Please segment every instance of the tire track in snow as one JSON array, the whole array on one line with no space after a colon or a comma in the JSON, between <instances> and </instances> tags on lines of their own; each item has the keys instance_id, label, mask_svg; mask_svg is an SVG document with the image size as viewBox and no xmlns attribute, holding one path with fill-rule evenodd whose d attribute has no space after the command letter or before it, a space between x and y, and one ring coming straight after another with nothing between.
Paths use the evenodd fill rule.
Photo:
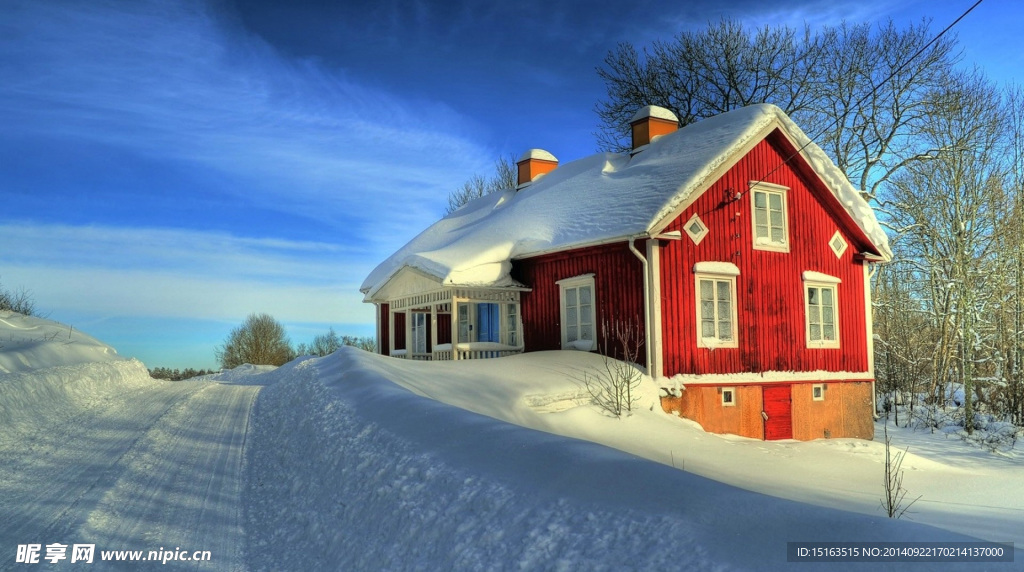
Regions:
<instances>
[{"instance_id":1,"label":"tire track in snow","mask_svg":"<svg viewBox=\"0 0 1024 572\"><path fill-rule=\"evenodd\" d=\"M126 465L120 477L90 514L80 532L84 542L96 544L97 550L158 550L211 551L212 561L199 563L171 562L167 566L194 569L237 570L243 568L244 528L241 499L244 475L243 452L252 406L260 386L212 384L182 401L156 423L122 461Z\"/></svg>"},{"instance_id":2,"label":"tire track in snow","mask_svg":"<svg viewBox=\"0 0 1024 572\"><path fill-rule=\"evenodd\" d=\"M177 404L201 389L201 383L157 383L151 388L122 394L99 409L88 409L70 418L42 425L36 434L26 436L20 446L0 451L0 512L0 545L6 547L27 543L76 542L69 536L81 520L81 515L91 510L124 469L119 460L136 445L147 430Z\"/></svg>"}]
</instances>

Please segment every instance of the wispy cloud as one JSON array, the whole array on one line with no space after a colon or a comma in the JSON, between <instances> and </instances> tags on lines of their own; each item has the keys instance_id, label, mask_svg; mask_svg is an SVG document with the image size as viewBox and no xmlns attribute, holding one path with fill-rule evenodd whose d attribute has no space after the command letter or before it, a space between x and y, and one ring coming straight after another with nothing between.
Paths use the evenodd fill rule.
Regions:
<instances>
[{"instance_id":1,"label":"wispy cloud","mask_svg":"<svg viewBox=\"0 0 1024 572\"><path fill-rule=\"evenodd\" d=\"M159 229L126 229L94 227L0 225L0 242L10 249L5 254L0 277L8 287L24 286L30 288L41 309L59 313L87 309L92 316L135 316L235 320L252 312L268 312L285 321L325 323L368 322L373 314L362 302L357 287L371 266L344 247L326 243L240 238L221 233Z\"/></svg>"},{"instance_id":2,"label":"wispy cloud","mask_svg":"<svg viewBox=\"0 0 1024 572\"><path fill-rule=\"evenodd\" d=\"M212 170L227 178L220 191L253 206L290 213L356 233L375 226L389 230L437 216L448 190L464 176L490 164L492 153L475 145L467 135L476 127L445 105L378 91L350 80L341 69L329 69L315 62L289 60L199 2L187 0L163 2L141 0L128 2L26 2L6 11L0 23L0 113L6 129L17 133L104 146ZM406 205L402 210L392 208L399 199Z\"/></svg>"}]
</instances>

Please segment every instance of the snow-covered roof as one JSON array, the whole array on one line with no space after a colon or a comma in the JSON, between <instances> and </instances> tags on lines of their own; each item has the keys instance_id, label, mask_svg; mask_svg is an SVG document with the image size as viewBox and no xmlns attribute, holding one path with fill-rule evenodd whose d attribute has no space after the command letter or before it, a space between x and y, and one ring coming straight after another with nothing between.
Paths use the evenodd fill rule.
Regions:
<instances>
[{"instance_id":1,"label":"snow-covered roof","mask_svg":"<svg viewBox=\"0 0 1024 572\"><path fill-rule=\"evenodd\" d=\"M557 158L549 152L545 150L536 148L528 150L521 155L518 161L519 162L531 159L544 160L546 161L557 162Z\"/></svg>"},{"instance_id":2,"label":"snow-covered roof","mask_svg":"<svg viewBox=\"0 0 1024 572\"><path fill-rule=\"evenodd\" d=\"M641 119L644 119L650 117L671 121L678 122L678 117L671 111L662 107L649 105L639 109L630 120L631 124Z\"/></svg>"},{"instance_id":3,"label":"snow-covered roof","mask_svg":"<svg viewBox=\"0 0 1024 572\"><path fill-rule=\"evenodd\" d=\"M766 103L742 108L694 123L654 141L640 153L600 153L564 164L519 192L511 189L478 198L433 224L375 268L360 287L369 298L403 267L415 268L445 285L504 287L516 285L510 276L512 259L648 235L668 223L688 199L712 185L725 167L739 159L740 153L778 127L782 129L857 224L883 257L891 258L887 237L864 199L832 161L777 107Z\"/></svg>"}]
</instances>

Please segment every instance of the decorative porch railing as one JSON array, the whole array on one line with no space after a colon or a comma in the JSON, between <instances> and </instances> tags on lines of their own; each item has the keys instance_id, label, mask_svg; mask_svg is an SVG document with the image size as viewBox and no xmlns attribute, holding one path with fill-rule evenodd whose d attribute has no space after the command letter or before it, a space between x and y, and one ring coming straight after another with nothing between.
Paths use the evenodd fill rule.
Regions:
<instances>
[{"instance_id":1,"label":"decorative porch railing","mask_svg":"<svg viewBox=\"0 0 1024 572\"><path fill-rule=\"evenodd\" d=\"M492 358L505 357L518 354L523 352L523 348L493 349L460 349L455 350L457 353L457 359L461 360L474 359L487 359ZM404 350L397 350L391 353L391 357L421 361L448 361L453 359L453 352L450 348L435 351L431 353L414 353L410 354Z\"/></svg>"}]
</instances>

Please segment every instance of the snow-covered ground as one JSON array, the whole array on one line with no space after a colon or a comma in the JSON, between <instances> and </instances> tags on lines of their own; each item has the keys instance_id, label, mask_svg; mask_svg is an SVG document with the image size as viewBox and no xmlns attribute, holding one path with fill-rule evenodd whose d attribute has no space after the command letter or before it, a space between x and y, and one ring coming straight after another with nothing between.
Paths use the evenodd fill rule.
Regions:
<instances>
[{"instance_id":1,"label":"snow-covered ground","mask_svg":"<svg viewBox=\"0 0 1024 572\"><path fill-rule=\"evenodd\" d=\"M921 499L911 509L914 522L888 520L880 509L883 443L852 440L771 443L704 434L695 424L660 413L654 384L644 386L640 405L628 419L609 418L584 402L577 382L600 358L578 352L550 352L493 360L447 363L404 362L347 348L327 358L299 360L277 369L246 367L198 380L171 383L149 379L144 366L93 340L94 361L80 361L84 348L39 334L43 321L0 315L0 363L14 363L7 351L19 351L30 363L0 379L0 561L0 569L35 567L14 562L18 544L90 543L100 550L211 550L212 561L194 566L168 561L169 569L265 570L688 569L709 570L834 569L836 564L787 564L787 541L1024 541L1024 467L1017 453L997 455L936 434L892 431L894 445L911 448L904 463L906 488ZM1018 549L1015 564L942 564L941 569L1020 569L1022 554ZM910 569L921 565L888 563L884 569ZM32 361L31 355L50 355L50 362ZM126 570L146 566L121 562Z\"/></svg>"}]
</instances>

